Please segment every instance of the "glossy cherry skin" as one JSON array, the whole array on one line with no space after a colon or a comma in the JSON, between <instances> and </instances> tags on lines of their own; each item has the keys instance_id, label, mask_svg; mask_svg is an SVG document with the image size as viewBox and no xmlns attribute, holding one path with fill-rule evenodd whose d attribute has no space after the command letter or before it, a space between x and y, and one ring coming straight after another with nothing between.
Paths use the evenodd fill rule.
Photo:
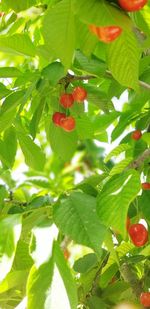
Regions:
<instances>
[{"instance_id":1,"label":"glossy cherry skin","mask_svg":"<svg viewBox=\"0 0 150 309\"><path fill-rule=\"evenodd\" d=\"M147 243L148 239L148 232L144 225L139 223L138 224L134 224L130 226L128 232L132 241L135 246L139 247L143 246Z\"/></svg>"},{"instance_id":2,"label":"glossy cherry skin","mask_svg":"<svg viewBox=\"0 0 150 309\"><path fill-rule=\"evenodd\" d=\"M140 301L143 306L147 308L148 307L150 307L150 292L144 292L142 293L141 293L140 297Z\"/></svg>"},{"instance_id":3,"label":"glossy cherry skin","mask_svg":"<svg viewBox=\"0 0 150 309\"><path fill-rule=\"evenodd\" d=\"M135 140L139 140L142 136L142 134L140 130L136 130L131 134L131 138Z\"/></svg>"},{"instance_id":4,"label":"glossy cherry skin","mask_svg":"<svg viewBox=\"0 0 150 309\"><path fill-rule=\"evenodd\" d=\"M73 93L72 94L75 101L79 102L83 102L87 97L87 92L84 88L77 86L79 87L74 88Z\"/></svg>"},{"instance_id":5,"label":"glossy cherry skin","mask_svg":"<svg viewBox=\"0 0 150 309\"><path fill-rule=\"evenodd\" d=\"M90 25L89 28L91 31L93 33L102 41L106 43L109 43L113 41L119 36L120 36L122 32L122 28L121 28L118 26L112 26L98 27L94 25Z\"/></svg>"},{"instance_id":6,"label":"glossy cherry skin","mask_svg":"<svg viewBox=\"0 0 150 309\"><path fill-rule=\"evenodd\" d=\"M147 4L147 0L118 0L118 2L122 9L124 9L126 11L132 12L137 11L141 9Z\"/></svg>"},{"instance_id":7,"label":"glossy cherry skin","mask_svg":"<svg viewBox=\"0 0 150 309\"><path fill-rule=\"evenodd\" d=\"M60 98L60 104L65 108L69 108L73 105L74 101L74 99L71 93L65 93L61 95Z\"/></svg>"},{"instance_id":8,"label":"glossy cherry skin","mask_svg":"<svg viewBox=\"0 0 150 309\"><path fill-rule=\"evenodd\" d=\"M146 182L144 183L142 183L142 189L145 190L150 190L150 183Z\"/></svg>"},{"instance_id":9,"label":"glossy cherry skin","mask_svg":"<svg viewBox=\"0 0 150 309\"><path fill-rule=\"evenodd\" d=\"M128 231L131 224L130 219L131 218L127 217L126 222L126 230Z\"/></svg>"},{"instance_id":10,"label":"glossy cherry skin","mask_svg":"<svg viewBox=\"0 0 150 309\"><path fill-rule=\"evenodd\" d=\"M73 131L75 128L76 123L74 118L71 116L69 116L61 120L60 126L67 132Z\"/></svg>"},{"instance_id":11,"label":"glossy cherry skin","mask_svg":"<svg viewBox=\"0 0 150 309\"><path fill-rule=\"evenodd\" d=\"M52 117L52 119L53 123L57 126L60 126L60 123L62 119L66 118L66 117L65 113L55 112Z\"/></svg>"}]
</instances>

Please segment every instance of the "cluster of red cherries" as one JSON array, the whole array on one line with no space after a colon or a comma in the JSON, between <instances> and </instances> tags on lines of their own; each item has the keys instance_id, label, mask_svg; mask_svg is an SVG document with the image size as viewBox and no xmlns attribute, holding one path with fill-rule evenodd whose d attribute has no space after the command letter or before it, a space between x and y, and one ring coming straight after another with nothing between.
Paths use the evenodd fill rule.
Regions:
<instances>
[{"instance_id":1,"label":"cluster of red cherries","mask_svg":"<svg viewBox=\"0 0 150 309\"><path fill-rule=\"evenodd\" d=\"M64 109L68 109L72 107L75 101L82 104L87 97L87 92L83 87L79 87L79 86L74 88L72 93L65 93L61 94L60 99L59 101L61 106L63 106ZM62 128L65 131L69 132L74 130L76 125L75 118L72 116L67 116L66 113L56 112L55 112L52 117L52 120L55 125Z\"/></svg>"},{"instance_id":2,"label":"cluster of red cherries","mask_svg":"<svg viewBox=\"0 0 150 309\"><path fill-rule=\"evenodd\" d=\"M91 32L95 35L102 41L105 43L109 43L113 41L119 36L121 35L122 31L123 31L121 27L112 25L110 26L99 27L95 25L90 25L89 28ZM122 9L126 11L131 12L137 11L141 9L147 4L147 0L118 0L118 3Z\"/></svg>"},{"instance_id":3,"label":"cluster of red cherries","mask_svg":"<svg viewBox=\"0 0 150 309\"><path fill-rule=\"evenodd\" d=\"M131 240L136 247L141 247L145 245L148 241L148 231L144 225L140 223L132 224L131 224L129 216L128 218L127 216L126 227ZM150 292L142 292L140 296L140 303L146 308L150 307ZM150 190L150 183L146 182L141 184L143 190Z\"/></svg>"},{"instance_id":4,"label":"cluster of red cherries","mask_svg":"<svg viewBox=\"0 0 150 309\"><path fill-rule=\"evenodd\" d=\"M129 234L131 240L136 247L141 247L145 245L147 243L148 239L148 232L144 225L140 223L135 224L131 224L130 219L131 218L127 217L126 226L126 228ZM140 296L140 303L146 308L150 307L150 292L142 292ZM149 188L150 190L150 187Z\"/></svg>"}]
</instances>

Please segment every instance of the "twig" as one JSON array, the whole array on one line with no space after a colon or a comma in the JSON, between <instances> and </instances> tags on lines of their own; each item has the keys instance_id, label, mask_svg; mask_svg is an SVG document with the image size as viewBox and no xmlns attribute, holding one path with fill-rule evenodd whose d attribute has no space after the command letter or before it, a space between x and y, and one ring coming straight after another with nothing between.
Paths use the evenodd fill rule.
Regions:
<instances>
[{"instance_id":1,"label":"twig","mask_svg":"<svg viewBox=\"0 0 150 309\"><path fill-rule=\"evenodd\" d=\"M131 287L133 292L138 299L139 299L140 296L143 290L143 285L142 281L140 281L136 274L132 269L131 266L130 266L126 263L125 263L120 266L121 277L122 276L125 282L129 283Z\"/></svg>"},{"instance_id":2,"label":"twig","mask_svg":"<svg viewBox=\"0 0 150 309\"><path fill-rule=\"evenodd\" d=\"M73 75L69 73L67 73L67 75L59 80L58 84L60 84L64 85L65 89L67 88L70 83L76 80L88 80L93 79L98 77L95 75ZM148 90L150 90L150 84L147 83L143 81L139 80L139 85L144 88ZM112 73L108 70L105 71L106 75L107 75L112 78L113 78L113 77Z\"/></svg>"},{"instance_id":3,"label":"twig","mask_svg":"<svg viewBox=\"0 0 150 309\"><path fill-rule=\"evenodd\" d=\"M150 158L150 148L148 149L147 149L135 160L128 165L127 169L134 168L132 169L137 169L143 164L146 159Z\"/></svg>"}]
</instances>

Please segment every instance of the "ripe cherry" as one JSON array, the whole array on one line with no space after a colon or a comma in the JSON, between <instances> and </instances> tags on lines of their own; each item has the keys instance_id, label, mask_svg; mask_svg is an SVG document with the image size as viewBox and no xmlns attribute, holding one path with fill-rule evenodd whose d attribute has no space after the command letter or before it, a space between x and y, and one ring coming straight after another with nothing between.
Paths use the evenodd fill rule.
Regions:
<instances>
[{"instance_id":1,"label":"ripe cherry","mask_svg":"<svg viewBox=\"0 0 150 309\"><path fill-rule=\"evenodd\" d=\"M66 117L65 113L55 112L52 117L52 119L53 123L57 126L60 126L60 123L62 119L66 118Z\"/></svg>"},{"instance_id":2,"label":"ripe cherry","mask_svg":"<svg viewBox=\"0 0 150 309\"><path fill-rule=\"evenodd\" d=\"M147 0L118 0L119 4L121 7L122 8L126 11L129 11L130 12L139 10L143 8L147 2Z\"/></svg>"},{"instance_id":3,"label":"ripe cherry","mask_svg":"<svg viewBox=\"0 0 150 309\"><path fill-rule=\"evenodd\" d=\"M68 116L68 117L62 119L60 125L65 131L69 132L74 130L75 128L76 123L74 118L72 116Z\"/></svg>"},{"instance_id":4,"label":"ripe cherry","mask_svg":"<svg viewBox=\"0 0 150 309\"><path fill-rule=\"evenodd\" d=\"M73 105L74 101L74 99L72 95L73 94L67 93L65 93L61 95L60 98L60 104L65 108L69 108Z\"/></svg>"},{"instance_id":5,"label":"ripe cherry","mask_svg":"<svg viewBox=\"0 0 150 309\"><path fill-rule=\"evenodd\" d=\"M77 86L79 87L74 88L73 93L72 94L75 101L79 102L83 102L87 97L87 92L84 88Z\"/></svg>"},{"instance_id":6,"label":"ripe cherry","mask_svg":"<svg viewBox=\"0 0 150 309\"><path fill-rule=\"evenodd\" d=\"M142 183L142 189L145 190L150 190L150 183L146 182L144 183Z\"/></svg>"},{"instance_id":7,"label":"ripe cherry","mask_svg":"<svg viewBox=\"0 0 150 309\"><path fill-rule=\"evenodd\" d=\"M140 301L143 306L147 308L148 307L150 307L150 292L144 292L142 293L141 293L140 297Z\"/></svg>"},{"instance_id":8,"label":"ripe cherry","mask_svg":"<svg viewBox=\"0 0 150 309\"><path fill-rule=\"evenodd\" d=\"M142 134L140 130L136 130L131 134L131 138L135 140L139 140L142 136Z\"/></svg>"},{"instance_id":9,"label":"ripe cherry","mask_svg":"<svg viewBox=\"0 0 150 309\"><path fill-rule=\"evenodd\" d=\"M139 223L138 224L134 224L130 226L128 231L131 239L134 245L138 247L144 246L147 243L148 239L148 232L144 225Z\"/></svg>"},{"instance_id":10,"label":"ripe cherry","mask_svg":"<svg viewBox=\"0 0 150 309\"><path fill-rule=\"evenodd\" d=\"M128 218L127 216L126 223L126 230L128 231L131 223L130 220L129 216Z\"/></svg>"},{"instance_id":11,"label":"ripe cherry","mask_svg":"<svg viewBox=\"0 0 150 309\"><path fill-rule=\"evenodd\" d=\"M112 26L102 27L98 27L94 25L90 25L89 28L91 31L92 32L102 41L106 43L109 43L115 40L122 32L122 28L121 28L118 26Z\"/></svg>"},{"instance_id":12,"label":"ripe cherry","mask_svg":"<svg viewBox=\"0 0 150 309\"><path fill-rule=\"evenodd\" d=\"M68 260L70 256L70 252L66 249L64 251L64 256L66 260Z\"/></svg>"}]
</instances>

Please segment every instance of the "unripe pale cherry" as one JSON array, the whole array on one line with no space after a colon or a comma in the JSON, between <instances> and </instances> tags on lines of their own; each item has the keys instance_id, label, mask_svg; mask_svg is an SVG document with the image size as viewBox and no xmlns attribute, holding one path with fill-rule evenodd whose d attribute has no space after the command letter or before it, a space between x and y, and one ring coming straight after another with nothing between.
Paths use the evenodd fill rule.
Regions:
<instances>
[{"instance_id":1,"label":"unripe pale cherry","mask_svg":"<svg viewBox=\"0 0 150 309\"><path fill-rule=\"evenodd\" d=\"M75 87L72 94L75 101L79 102L83 102L87 97L87 91L82 87L81 87L77 86L79 87Z\"/></svg>"},{"instance_id":2,"label":"unripe pale cherry","mask_svg":"<svg viewBox=\"0 0 150 309\"><path fill-rule=\"evenodd\" d=\"M135 224L133 224L129 226L128 232L132 241L135 246L139 247L143 246L147 243L148 239L148 232L144 225L139 223Z\"/></svg>"},{"instance_id":3,"label":"unripe pale cherry","mask_svg":"<svg viewBox=\"0 0 150 309\"><path fill-rule=\"evenodd\" d=\"M56 126L60 126L60 123L62 119L66 118L66 114L65 113L55 112L52 117L53 124L54 123Z\"/></svg>"},{"instance_id":4,"label":"unripe pale cherry","mask_svg":"<svg viewBox=\"0 0 150 309\"><path fill-rule=\"evenodd\" d=\"M113 41L119 36L120 36L122 32L122 28L118 26L111 26L99 27L94 25L90 25L89 27L90 31L96 35L99 39L105 43L109 43Z\"/></svg>"},{"instance_id":5,"label":"unripe pale cherry","mask_svg":"<svg viewBox=\"0 0 150 309\"><path fill-rule=\"evenodd\" d=\"M71 93L65 93L61 95L60 98L60 104L65 108L69 108L73 105L74 101L74 99Z\"/></svg>"},{"instance_id":6,"label":"unripe pale cherry","mask_svg":"<svg viewBox=\"0 0 150 309\"><path fill-rule=\"evenodd\" d=\"M122 9L126 11L131 12L137 11L141 9L147 4L147 0L118 0L118 2Z\"/></svg>"}]
</instances>

